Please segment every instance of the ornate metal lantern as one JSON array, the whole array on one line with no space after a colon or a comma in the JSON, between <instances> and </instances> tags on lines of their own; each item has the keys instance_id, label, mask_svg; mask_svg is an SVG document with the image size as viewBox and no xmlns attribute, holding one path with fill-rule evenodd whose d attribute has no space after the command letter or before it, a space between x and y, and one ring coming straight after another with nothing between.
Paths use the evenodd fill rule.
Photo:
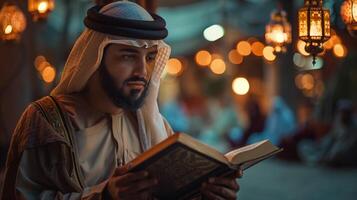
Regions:
<instances>
[{"instance_id":1,"label":"ornate metal lantern","mask_svg":"<svg viewBox=\"0 0 357 200\"><path fill-rule=\"evenodd\" d=\"M323 43L330 38L330 14L329 10L322 7L322 0L305 0L304 7L299 10L298 17L299 39L300 39L306 42L305 50L313 56L313 64L317 63L316 62L316 55L323 51Z\"/></svg>"},{"instance_id":2,"label":"ornate metal lantern","mask_svg":"<svg viewBox=\"0 0 357 200\"><path fill-rule=\"evenodd\" d=\"M267 26L266 25L266 29L265 38L267 43L274 47L276 53L277 52L285 52L286 50L285 44L291 43L291 26L289 22L287 21L286 16L286 12L281 10L277 10L279 11L274 11L271 15L271 20Z\"/></svg>"},{"instance_id":3,"label":"ornate metal lantern","mask_svg":"<svg viewBox=\"0 0 357 200\"><path fill-rule=\"evenodd\" d=\"M350 34L352 36L356 37L357 35L357 0L345 0L341 6L341 11L340 9L341 16L344 22L345 23Z\"/></svg>"},{"instance_id":4,"label":"ornate metal lantern","mask_svg":"<svg viewBox=\"0 0 357 200\"><path fill-rule=\"evenodd\" d=\"M43 20L47 18L50 12L54 9L55 5L55 4L54 0L28 0L28 10L31 14L34 21Z\"/></svg>"},{"instance_id":5,"label":"ornate metal lantern","mask_svg":"<svg viewBox=\"0 0 357 200\"><path fill-rule=\"evenodd\" d=\"M13 40L19 40L21 36L21 33L25 30L26 26L26 19L24 14L16 5L10 4L5 4L1 10L0 11L0 39L8 41Z\"/></svg>"}]
</instances>

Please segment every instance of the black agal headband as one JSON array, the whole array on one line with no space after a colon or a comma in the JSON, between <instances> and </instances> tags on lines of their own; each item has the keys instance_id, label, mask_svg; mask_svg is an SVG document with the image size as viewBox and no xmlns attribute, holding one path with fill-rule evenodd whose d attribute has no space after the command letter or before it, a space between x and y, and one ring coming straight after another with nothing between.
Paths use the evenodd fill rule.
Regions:
<instances>
[{"instance_id":1,"label":"black agal headband","mask_svg":"<svg viewBox=\"0 0 357 200\"><path fill-rule=\"evenodd\" d=\"M155 21L134 20L132 19L118 18L102 14L98 11L102 8L99 6L95 6L87 10L87 15L84 21L85 26L96 31L103 33L120 36L134 38L138 39L159 40L164 39L168 34L166 27L166 23L164 19L156 14L150 13L154 20Z\"/></svg>"}]
</instances>

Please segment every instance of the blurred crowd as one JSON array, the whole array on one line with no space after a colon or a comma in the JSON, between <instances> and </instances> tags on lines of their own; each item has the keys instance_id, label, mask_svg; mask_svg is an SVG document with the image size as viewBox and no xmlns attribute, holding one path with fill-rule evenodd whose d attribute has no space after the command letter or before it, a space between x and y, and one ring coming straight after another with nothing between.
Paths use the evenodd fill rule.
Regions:
<instances>
[{"instance_id":1,"label":"blurred crowd","mask_svg":"<svg viewBox=\"0 0 357 200\"><path fill-rule=\"evenodd\" d=\"M275 97L270 110L267 114L263 113L260 105L256 98L251 98L248 100L244 110L247 116L244 120L239 116L239 108L228 98L219 99L215 98L201 99L195 99L167 102L161 105L163 115L166 117L176 132L185 132L191 135L223 152L262 140L268 139L274 144L284 148L284 151L277 156L280 159L292 161L300 161L310 165L315 165L319 164L333 166L357 166L357 121L356 108L352 101L345 99L341 99L336 102L332 113L333 119L328 122L319 119L314 113L315 105L308 103L301 104L297 109L296 114L284 101L282 97Z\"/></svg>"}]
</instances>

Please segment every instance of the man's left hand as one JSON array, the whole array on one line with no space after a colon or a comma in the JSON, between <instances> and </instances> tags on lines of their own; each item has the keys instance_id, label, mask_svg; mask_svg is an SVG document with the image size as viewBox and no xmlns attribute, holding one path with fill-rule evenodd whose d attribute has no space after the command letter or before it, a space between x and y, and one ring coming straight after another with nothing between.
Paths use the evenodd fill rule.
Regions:
<instances>
[{"instance_id":1,"label":"man's left hand","mask_svg":"<svg viewBox=\"0 0 357 200\"><path fill-rule=\"evenodd\" d=\"M236 181L236 178L240 178L242 176L242 172L243 171L239 170L233 176L225 177L215 177L209 178L208 182L204 182L201 187L201 193L203 197L203 199L212 200L233 200L237 199L237 193L239 190L239 185Z\"/></svg>"}]
</instances>

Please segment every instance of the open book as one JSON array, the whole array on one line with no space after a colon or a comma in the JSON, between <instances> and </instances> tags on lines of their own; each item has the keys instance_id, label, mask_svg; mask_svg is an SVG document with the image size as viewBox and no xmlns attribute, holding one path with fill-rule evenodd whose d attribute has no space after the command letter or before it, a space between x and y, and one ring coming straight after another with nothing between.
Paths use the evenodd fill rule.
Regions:
<instances>
[{"instance_id":1,"label":"open book","mask_svg":"<svg viewBox=\"0 0 357 200\"><path fill-rule=\"evenodd\" d=\"M148 171L150 175L157 178L159 183L154 189L154 196L160 199L188 199L198 194L201 184L210 177L221 176L226 176L233 173L240 168L244 170L257 163L283 150L266 140L240 148L231 151L224 155L213 148L183 133L177 133L164 140L139 156L130 162L131 167L129 171L134 172L144 170Z\"/></svg>"}]
</instances>

